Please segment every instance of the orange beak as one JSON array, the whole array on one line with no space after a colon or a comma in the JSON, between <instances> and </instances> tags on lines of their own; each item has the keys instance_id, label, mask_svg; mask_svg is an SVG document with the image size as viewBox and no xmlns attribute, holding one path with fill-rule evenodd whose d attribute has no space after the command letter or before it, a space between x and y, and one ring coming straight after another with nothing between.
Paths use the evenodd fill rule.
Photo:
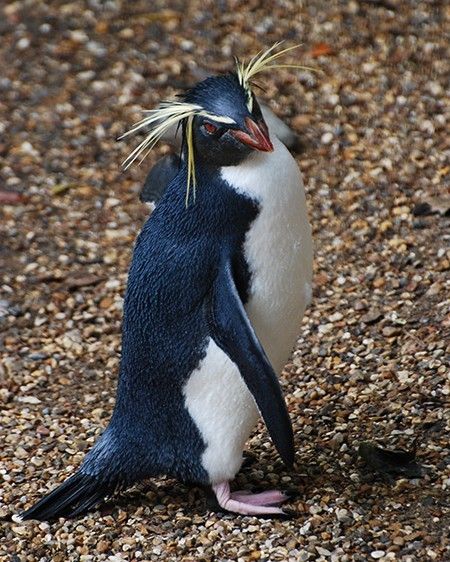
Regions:
<instances>
[{"instance_id":1,"label":"orange beak","mask_svg":"<svg viewBox=\"0 0 450 562\"><path fill-rule=\"evenodd\" d=\"M271 152L274 150L271 142L266 124L262 120L258 126L250 117L245 117L245 123L248 133L241 130L230 130L230 133L239 141L253 149L264 152Z\"/></svg>"}]
</instances>

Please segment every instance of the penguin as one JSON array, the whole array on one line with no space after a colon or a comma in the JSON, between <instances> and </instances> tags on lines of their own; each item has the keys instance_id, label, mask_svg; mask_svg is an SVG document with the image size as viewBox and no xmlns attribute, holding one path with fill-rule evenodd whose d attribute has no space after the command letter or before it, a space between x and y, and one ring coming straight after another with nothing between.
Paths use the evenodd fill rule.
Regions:
<instances>
[{"instance_id":1,"label":"penguin","mask_svg":"<svg viewBox=\"0 0 450 562\"><path fill-rule=\"evenodd\" d=\"M126 160L128 165L151 148L174 122L182 124L183 144L177 174L169 183L155 209L137 237L128 277L122 331L122 351L115 407L109 425L85 457L78 472L18 517L22 519L50 520L59 517L75 517L97 506L107 497L142 480L165 474L185 482L207 487L213 493L221 511L258 516L284 516L283 504L289 497L280 489L254 493L244 490L232 491L230 486L242 464L245 444L260 415L282 460L290 468L294 461L293 428L277 376L293 349L305 308L311 299L312 241L301 174L295 161L283 143L270 136L259 105L251 89L251 77L268 67L276 67L276 59L289 49L275 52L276 44L247 63L237 62L236 72L205 79L187 92L182 100L164 102L128 133L157 124Z\"/></svg>"},{"instance_id":2,"label":"penguin","mask_svg":"<svg viewBox=\"0 0 450 562\"><path fill-rule=\"evenodd\" d=\"M144 203L147 203L152 210L158 202L169 183L177 174L180 166L181 134L178 127L174 125L163 134L160 140L173 146L176 152L166 155L156 162L147 175L139 195L140 200ZM283 144L289 149L294 150L299 147L300 143L299 138L293 130L277 116L273 112L268 106L263 103L257 98L263 117L271 135L276 135Z\"/></svg>"}]
</instances>

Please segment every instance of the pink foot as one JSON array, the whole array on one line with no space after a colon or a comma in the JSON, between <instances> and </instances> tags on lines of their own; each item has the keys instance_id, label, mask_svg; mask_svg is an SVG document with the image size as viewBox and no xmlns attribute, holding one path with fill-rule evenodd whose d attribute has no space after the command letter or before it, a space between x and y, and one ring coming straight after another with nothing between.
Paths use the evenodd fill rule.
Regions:
<instances>
[{"instance_id":1,"label":"pink foot","mask_svg":"<svg viewBox=\"0 0 450 562\"><path fill-rule=\"evenodd\" d=\"M286 501L290 498L283 493L277 490L272 490L253 494L244 490L233 492L231 494L231 499L241 502L253 505L266 506L278 505Z\"/></svg>"},{"instance_id":2,"label":"pink foot","mask_svg":"<svg viewBox=\"0 0 450 562\"><path fill-rule=\"evenodd\" d=\"M228 511L245 515L286 515L282 509L273 505L282 503L288 499L286 495L275 490L270 491L257 494L252 494L248 492L242 491L231 493L229 483L223 482L212 486L218 502L221 507Z\"/></svg>"}]
</instances>

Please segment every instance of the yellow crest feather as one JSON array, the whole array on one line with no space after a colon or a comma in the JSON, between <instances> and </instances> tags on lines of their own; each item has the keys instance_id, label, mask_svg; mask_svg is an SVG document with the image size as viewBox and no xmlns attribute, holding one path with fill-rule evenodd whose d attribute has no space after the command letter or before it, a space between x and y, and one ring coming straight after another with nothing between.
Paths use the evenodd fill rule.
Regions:
<instances>
[{"instance_id":1,"label":"yellow crest feather","mask_svg":"<svg viewBox=\"0 0 450 562\"><path fill-rule=\"evenodd\" d=\"M164 101L156 108L152 110L145 110L148 116L139 121L128 131L119 137L119 140L136 133L145 128L151 127L150 131L144 139L129 155L122 164L126 169L140 157L139 165L161 138L170 128L186 120L185 139L187 147L187 156L188 172L186 202L186 207L188 204L191 185L193 189L193 196L195 201L196 178L195 171L193 132L192 124L194 116L204 116L223 123L230 124L236 124L232 118L209 113L204 108L199 105L176 101Z\"/></svg>"},{"instance_id":2,"label":"yellow crest feather","mask_svg":"<svg viewBox=\"0 0 450 562\"><path fill-rule=\"evenodd\" d=\"M239 82L247 93L247 108L252 112L253 96L251 89L251 79L257 74L265 70L272 68L294 68L315 71L316 69L305 66L293 64L273 64L276 60L288 52L301 46L296 45L274 52L283 42L277 42L268 49L264 51L260 51L245 64L236 59L236 71Z\"/></svg>"},{"instance_id":3,"label":"yellow crest feather","mask_svg":"<svg viewBox=\"0 0 450 562\"><path fill-rule=\"evenodd\" d=\"M185 121L185 139L187 150L187 179L186 206L188 206L191 186L193 190L193 196L195 201L196 182L193 133L193 120L195 116L205 116L217 121L228 124L237 124L232 118L209 113L200 105L179 101L163 101L157 108L144 111L147 115L118 139L122 139L149 127L151 129L142 142L138 144L122 164L126 169L140 157L140 164L165 133L173 126ZM236 73L240 84L244 89L246 93L247 108L252 112L253 102L253 94L251 88L251 80L256 74L271 68L296 68L316 70L308 67L292 64L273 64L277 59L286 53L300 46L296 45L274 52L283 42L277 42L265 51L260 51L245 64L236 59Z\"/></svg>"}]
</instances>

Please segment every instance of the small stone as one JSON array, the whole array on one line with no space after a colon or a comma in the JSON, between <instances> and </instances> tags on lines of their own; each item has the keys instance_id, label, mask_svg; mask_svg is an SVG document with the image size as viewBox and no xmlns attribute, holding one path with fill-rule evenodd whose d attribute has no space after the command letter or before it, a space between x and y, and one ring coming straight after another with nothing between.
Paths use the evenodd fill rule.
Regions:
<instances>
[{"instance_id":1,"label":"small stone","mask_svg":"<svg viewBox=\"0 0 450 562\"><path fill-rule=\"evenodd\" d=\"M440 83L436 81L428 81L426 85L426 89L434 96L437 97L439 96L444 92Z\"/></svg>"},{"instance_id":2,"label":"small stone","mask_svg":"<svg viewBox=\"0 0 450 562\"><path fill-rule=\"evenodd\" d=\"M331 323L323 324L319 325L318 330L320 334L326 334L330 332L334 329L334 327L333 323L329 322Z\"/></svg>"},{"instance_id":3,"label":"small stone","mask_svg":"<svg viewBox=\"0 0 450 562\"><path fill-rule=\"evenodd\" d=\"M16 448L15 453L15 457L20 459L24 459L28 457L29 455L27 451L22 447L20 447L20 446Z\"/></svg>"},{"instance_id":4,"label":"small stone","mask_svg":"<svg viewBox=\"0 0 450 562\"><path fill-rule=\"evenodd\" d=\"M80 43L86 43L89 39L88 35L82 30L74 30L70 32L70 36L73 41Z\"/></svg>"},{"instance_id":5,"label":"small stone","mask_svg":"<svg viewBox=\"0 0 450 562\"><path fill-rule=\"evenodd\" d=\"M341 312L338 311L329 316L330 323L331 322L336 322L342 320L344 316L343 315Z\"/></svg>"},{"instance_id":6,"label":"small stone","mask_svg":"<svg viewBox=\"0 0 450 562\"><path fill-rule=\"evenodd\" d=\"M435 296L440 294L443 289L443 287L441 283L439 282L434 282L427 291L426 294L428 296Z\"/></svg>"},{"instance_id":7,"label":"small stone","mask_svg":"<svg viewBox=\"0 0 450 562\"><path fill-rule=\"evenodd\" d=\"M102 281L103 278L97 275L89 274L84 275L76 276L70 278L67 283L68 290L73 290L79 288L88 286L95 285Z\"/></svg>"},{"instance_id":8,"label":"small stone","mask_svg":"<svg viewBox=\"0 0 450 562\"><path fill-rule=\"evenodd\" d=\"M121 284L119 280L117 279L111 279L105 282L105 288L110 290L114 290L119 289L119 288Z\"/></svg>"},{"instance_id":9,"label":"small stone","mask_svg":"<svg viewBox=\"0 0 450 562\"><path fill-rule=\"evenodd\" d=\"M399 334L401 330L400 329L400 328L393 326L387 326L382 329L382 334L387 337L391 337Z\"/></svg>"},{"instance_id":10,"label":"small stone","mask_svg":"<svg viewBox=\"0 0 450 562\"><path fill-rule=\"evenodd\" d=\"M316 546L316 550L319 555L322 556L327 557L331 556L331 552L328 550L322 547Z\"/></svg>"},{"instance_id":11,"label":"small stone","mask_svg":"<svg viewBox=\"0 0 450 562\"><path fill-rule=\"evenodd\" d=\"M104 206L106 209L110 209L115 207L121 204L121 200L118 199L113 197L110 197L105 200Z\"/></svg>"},{"instance_id":12,"label":"small stone","mask_svg":"<svg viewBox=\"0 0 450 562\"><path fill-rule=\"evenodd\" d=\"M371 552L371 557L375 559L379 559L383 557L385 555L385 551L381 550L376 550Z\"/></svg>"},{"instance_id":13,"label":"small stone","mask_svg":"<svg viewBox=\"0 0 450 562\"><path fill-rule=\"evenodd\" d=\"M19 50L27 50L30 45L30 41L28 38L24 37L19 40L16 45Z\"/></svg>"},{"instance_id":14,"label":"small stone","mask_svg":"<svg viewBox=\"0 0 450 562\"><path fill-rule=\"evenodd\" d=\"M335 107L338 104L340 99L338 94L332 94L327 97L327 102L331 107Z\"/></svg>"},{"instance_id":15,"label":"small stone","mask_svg":"<svg viewBox=\"0 0 450 562\"><path fill-rule=\"evenodd\" d=\"M100 540L97 544L96 550L98 551L96 552L102 553L106 552L110 547L110 545L107 541L103 540Z\"/></svg>"},{"instance_id":16,"label":"small stone","mask_svg":"<svg viewBox=\"0 0 450 562\"><path fill-rule=\"evenodd\" d=\"M362 322L369 325L373 324L377 322L382 318L383 318L383 314L381 311L377 310L372 310L364 314L361 318L361 322Z\"/></svg>"},{"instance_id":17,"label":"small stone","mask_svg":"<svg viewBox=\"0 0 450 562\"><path fill-rule=\"evenodd\" d=\"M344 436L342 433L338 432L330 439L330 441L329 442L331 447L334 449L338 449L343 442L344 440Z\"/></svg>"},{"instance_id":18,"label":"small stone","mask_svg":"<svg viewBox=\"0 0 450 562\"><path fill-rule=\"evenodd\" d=\"M23 536L28 534L28 530L26 526L12 526L12 531L20 536Z\"/></svg>"},{"instance_id":19,"label":"small stone","mask_svg":"<svg viewBox=\"0 0 450 562\"><path fill-rule=\"evenodd\" d=\"M321 140L322 144L327 145L331 143L333 139L333 135L331 132L327 132L322 135Z\"/></svg>"},{"instance_id":20,"label":"small stone","mask_svg":"<svg viewBox=\"0 0 450 562\"><path fill-rule=\"evenodd\" d=\"M100 302L99 304L100 308L105 309L109 309L113 305L114 301L111 297L104 297Z\"/></svg>"},{"instance_id":21,"label":"small stone","mask_svg":"<svg viewBox=\"0 0 450 562\"><path fill-rule=\"evenodd\" d=\"M339 507L336 511L336 516L339 522L343 523L347 523L351 521L352 519L349 514L348 510L344 509L345 508L339 509Z\"/></svg>"},{"instance_id":22,"label":"small stone","mask_svg":"<svg viewBox=\"0 0 450 562\"><path fill-rule=\"evenodd\" d=\"M80 331L77 329L73 329L73 330L66 332L63 336L58 339L63 348L67 350L71 350L77 353L81 353L82 349L82 339Z\"/></svg>"},{"instance_id":23,"label":"small stone","mask_svg":"<svg viewBox=\"0 0 450 562\"><path fill-rule=\"evenodd\" d=\"M180 46L183 51L187 52L191 52L193 49L195 45L193 41L183 39L180 43Z\"/></svg>"},{"instance_id":24,"label":"small stone","mask_svg":"<svg viewBox=\"0 0 450 562\"><path fill-rule=\"evenodd\" d=\"M92 54L97 57L102 57L106 55L107 54L107 50L105 46L100 43L96 41L88 41L86 45L87 50Z\"/></svg>"},{"instance_id":25,"label":"small stone","mask_svg":"<svg viewBox=\"0 0 450 562\"><path fill-rule=\"evenodd\" d=\"M41 403L41 400L38 398L34 396L26 396L22 397L18 397L17 400L20 402L27 404L37 404Z\"/></svg>"},{"instance_id":26,"label":"small stone","mask_svg":"<svg viewBox=\"0 0 450 562\"><path fill-rule=\"evenodd\" d=\"M317 286L322 287L327 285L330 281L329 277L324 273L323 272L319 274L317 274L314 278L314 285Z\"/></svg>"},{"instance_id":27,"label":"small stone","mask_svg":"<svg viewBox=\"0 0 450 562\"><path fill-rule=\"evenodd\" d=\"M50 433L49 429L46 427L42 425L39 425L36 429L36 433L42 435L49 435Z\"/></svg>"}]
</instances>

